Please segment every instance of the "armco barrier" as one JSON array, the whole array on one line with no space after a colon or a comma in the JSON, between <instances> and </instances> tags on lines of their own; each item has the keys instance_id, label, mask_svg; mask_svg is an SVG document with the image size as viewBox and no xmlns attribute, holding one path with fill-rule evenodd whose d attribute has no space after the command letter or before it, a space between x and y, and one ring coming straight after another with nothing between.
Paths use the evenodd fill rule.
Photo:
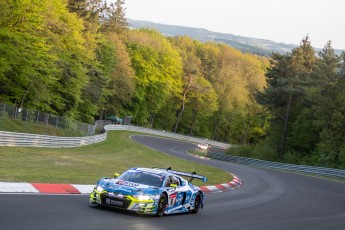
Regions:
<instances>
[{"instance_id":1,"label":"armco barrier","mask_svg":"<svg viewBox=\"0 0 345 230\"><path fill-rule=\"evenodd\" d=\"M0 146L15 146L38 147L48 147L55 148L70 147L74 147L91 144L103 141L105 141L107 137L107 132L99 135L83 137L62 137L52 136L21 133L8 132L0 131ZM185 136L173 133L134 126L118 125L107 125L103 128L107 131L110 130L124 130L137 132L156 135L181 140L197 143L207 143L213 146L221 148L227 148L231 146L228 144L217 142L199 138Z\"/></svg>"},{"instance_id":2,"label":"armco barrier","mask_svg":"<svg viewBox=\"0 0 345 230\"><path fill-rule=\"evenodd\" d=\"M14 146L37 147L46 147L55 148L74 147L88 145L104 141L107 139L107 132L99 135L83 137L62 137L21 133L17 133L0 131L0 146ZM224 161L260 167L302 173L311 175L315 175L338 179L345 179L345 170L300 165L286 164L261 160L227 155L215 152L211 150L207 154L208 157ZM124 130L150 134L181 140L197 143L206 143L219 148L230 148L229 144L222 143L199 138L185 136L173 133L145 128L141 127L120 125L107 125L103 128L107 131L110 130Z\"/></svg>"},{"instance_id":3,"label":"armco barrier","mask_svg":"<svg viewBox=\"0 0 345 230\"><path fill-rule=\"evenodd\" d=\"M118 125L107 125L103 128L106 130L124 130L143 133L161 136L190 142L197 143L206 143L212 146L213 146L226 149L230 147L230 145L228 144L200 138L187 136L169 132L162 130L157 130L141 127L136 126Z\"/></svg>"},{"instance_id":4,"label":"armco barrier","mask_svg":"<svg viewBox=\"0 0 345 230\"><path fill-rule=\"evenodd\" d=\"M0 146L14 146L37 147L44 147L57 148L74 147L91 144L99 142L106 140L107 134L108 133L104 133L99 135L83 137L62 137L42 135L8 132L0 131Z\"/></svg>"},{"instance_id":5,"label":"armco barrier","mask_svg":"<svg viewBox=\"0 0 345 230\"><path fill-rule=\"evenodd\" d=\"M345 179L345 170L320 167L300 165L288 164L267 161L250 158L239 157L235 156L227 155L211 151L208 151L207 156L211 158L229 162L247 165L260 167L272 169L288 171L312 175L322 176L330 178L339 179Z\"/></svg>"}]
</instances>

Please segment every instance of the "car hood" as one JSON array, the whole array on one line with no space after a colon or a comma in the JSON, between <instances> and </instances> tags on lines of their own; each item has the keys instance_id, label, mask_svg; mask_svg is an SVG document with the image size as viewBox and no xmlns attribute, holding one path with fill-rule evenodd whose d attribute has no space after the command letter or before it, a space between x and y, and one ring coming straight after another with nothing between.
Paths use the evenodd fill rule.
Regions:
<instances>
[{"instance_id":1,"label":"car hood","mask_svg":"<svg viewBox=\"0 0 345 230\"><path fill-rule=\"evenodd\" d=\"M98 183L98 185L102 187L105 190L110 193L116 193L126 195L136 195L141 193L146 194L155 194L159 189L159 188L146 185L122 180L112 179L101 179Z\"/></svg>"}]
</instances>

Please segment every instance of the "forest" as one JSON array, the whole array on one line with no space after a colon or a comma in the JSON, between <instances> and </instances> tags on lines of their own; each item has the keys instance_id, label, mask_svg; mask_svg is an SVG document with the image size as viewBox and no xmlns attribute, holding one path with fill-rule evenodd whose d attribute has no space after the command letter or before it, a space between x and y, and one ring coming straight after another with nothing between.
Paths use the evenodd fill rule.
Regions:
<instances>
[{"instance_id":1,"label":"forest","mask_svg":"<svg viewBox=\"0 0 345 230\"><path fill-rule=\"evenodd\" d=\"M230 143L238 146L229 150L231 154L283 162L345 168L345 74L344 53L339 56L335 54L330 41L321 52L316 52L307 36L301 40L300 46L285 54L273 53L269 58L242 52L225 44L212 42L202 43L185 36L167 37L153 29L132 29L126 19L124 0L109 2L101 0L7 0L0 3L0 101L18 106L71 118L90 123L104 119L110 115L131 117L132 124Z\"/></svg>"}]
</instances>

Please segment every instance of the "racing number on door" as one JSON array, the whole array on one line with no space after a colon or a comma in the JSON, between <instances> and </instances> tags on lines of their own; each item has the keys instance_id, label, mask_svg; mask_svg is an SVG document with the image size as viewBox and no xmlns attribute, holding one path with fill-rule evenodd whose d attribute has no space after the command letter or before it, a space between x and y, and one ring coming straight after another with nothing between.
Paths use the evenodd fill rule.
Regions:
<instances>
[{"instance_id":1,"label":"racing number on door","mask_svg":"<svg viewBox=\"0 0 345 230\"><path fill-rule=\"evenodd\" d=\"M169 206L171 206L175 205L177 196L177 193L177 192L170 195L169 196Z\"/></svg>"}]
</instances>

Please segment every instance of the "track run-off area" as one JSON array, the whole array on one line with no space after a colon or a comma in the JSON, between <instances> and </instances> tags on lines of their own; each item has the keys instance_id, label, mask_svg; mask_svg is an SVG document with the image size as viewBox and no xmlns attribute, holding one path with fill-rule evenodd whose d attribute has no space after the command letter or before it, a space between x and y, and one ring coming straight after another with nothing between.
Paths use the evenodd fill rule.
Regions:
<instances>
[{"instance_id":1,"label":"track run-off area","mask_svg":"<svg viewBox=\"0 0 345 230\"><path fill-rule=\"evenodd\" d=\"M88 195L57 195L35 194L0 194L0 230L8 230L31 229L39 230L68 229L74 230L99 229L129 229L138 230L155 229L159 230L168 229L214 229L279 230L284 229L288 230L297 229L308 230L327 229L336 230L345 229L345 183L319 178L272 170L251 167L222 161L202 159L186 154L186 150L194 149L197 144L150 136L139 135L132 136L132 140L167 154L226 170L240 177L244 183L240 188L227 192L207 194L204 209L196 214L186 214L158 217L144 216L129 212L106 208L93 208L88 205Z\"/></svg>"}]
</instances>

